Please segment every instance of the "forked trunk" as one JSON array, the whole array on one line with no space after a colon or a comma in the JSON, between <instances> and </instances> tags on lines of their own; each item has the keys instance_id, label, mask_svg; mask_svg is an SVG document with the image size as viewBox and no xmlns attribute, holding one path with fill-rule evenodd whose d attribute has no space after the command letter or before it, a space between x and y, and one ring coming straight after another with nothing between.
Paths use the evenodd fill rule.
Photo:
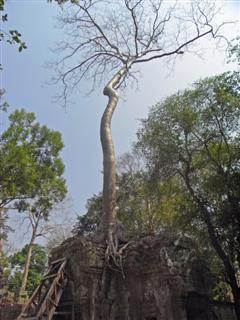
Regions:
<instances>
[{"instance_id":1,"label":"forked trunk","mask_svg":"<svg viewBox=\"0 0 240 320\"><path fill-rule=\"evenodd\" d=\"M115 160L115 155L111 131L111 122L112 116L114 112L118 102L118 95L115 88L126 72L128 68L123 67L108 83L105 87L103 92L109 99L108 103L101 120L100 134L103 153L103 209L102 224L103 240L110 243L114 241L116 226L116 183Z\"/></svg>"}]
</instances>

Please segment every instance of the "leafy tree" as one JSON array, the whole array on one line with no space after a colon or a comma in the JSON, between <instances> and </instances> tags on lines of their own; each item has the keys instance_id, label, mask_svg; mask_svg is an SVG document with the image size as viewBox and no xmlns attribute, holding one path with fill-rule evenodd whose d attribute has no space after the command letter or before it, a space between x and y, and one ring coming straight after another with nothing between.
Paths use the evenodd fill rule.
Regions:
<instances>
[{"instance_id":1,"label":"leafy tree","mask_svg":"<svg viewBox=\"0 0 240 320\"><path fill-rule=\"evenodd\" d=\"M214 1L195 1L189 5L173 4L159 0L149 2L144 0L136 1L129 0L109 2L101 1L83 0L85 1L74 1L67 8L60 19L61 27L66 30L67 38L58 50L64 52L63 58L55 65L58 73L57 79L63 82L63 93L62 98L66 102L67 97L83 78L91 79L94 86L98 80L102 80L108 77L103 92L108 99L107 106L102 117L100 131L103 154L103 211L99 236L99 241L107 241L109 255L115 257L118 253L118 245L120 238L116 209L116 183L115 156L111 132L111 120L118 102L118 90L126 85L128 79L134 78L139 65L158 59L168 59L172 60L193 48L198 39L208 36L214 37L219 36L220 27L214 28L213 23L216 10ZM62 0L57 3L67 2Z\"/></svg>"},{"instance_id":2,"label":"leafy tree","mask_svg":"<svg viewBox=\"0 0 240 320\"><path fill-rule=\"evenodd\" d=\"M125 232L132 239L137 239L147 235L153 235L162 231L175 232L186 234L196 240L199 245L199 253L211 272L212 276L212 291L211 298L220 301L232 301L231 289L226 280L225 272L220 260L211 246L205 226L201 219L196 215L197 207L192 201L189 195L183 187L180 180L177 176L166 178L152 179L145 164L143 159L137 150L133 150L133 153L127 153L121 156L117 164L117 216L123 224ZM74 234L87 236L92 235L96 232L101 219L102 211L102 194L100 193L90 198L87 203L87 210L86 214L78 216L73 232Z\"/></svg>"},{"instance_id":3,"label":"leafy tree","mask_svg":"<svg viewBox=\"0 0 240 320\"><path fill-rule=\"evenodd\" d=\"M0 189L0 213L10 208L24 213L29 222L31 233L31 238L28 247L28 253L26 257L22 287L22 291L24 291L27 283L28 271L32 254L33 245L37 237L44 235L46 231L46 222L51 211L55 204L63 200L66 194L66 190L65 181L63 177L64 167L59 154L63 146L60 133L49 129L45 126L41 126L35 120L35 115L22 110L17 110L9 116L10 123L8 129L0 136L0 174L1 178Z\"/></svg>"},{"instance_id":4,"label":"leafy tree","mask_svg":"<svg viewBox=\"0 0 240 320\"><path fill-rule=\"evenodd\" d=\"M63 147L63 143L59 132L50 130L45 126L41 126L36 122L34 113L29 113L23 109L14 111L9 117L10 124L6 131L1 134L0 141L0 174L1 178L0 189L0 208L8 208L10 204L15 208L19 210L40 206L45 213L52 207L54 203L63 197L66 191L65 182L62 176L64 170L64 166L59 156L60 151Z\"/></svg>"},{"instance_id":5,"label":"leafy tree","mask_svg":"<svg viewBox=\"0 0 240 320\"><path fill-rule=\"evenodd\" d=\"M87 211L85 215L79 215L73 229L73 233L76 234L86 236L90 235L96 232L97 228L99 225L102 214L102 194L97 194L99 195L94 195L89 199L88 199L86 207Z\"/></svg>"},{"instance_id":6,"label":"leafy tree","mask_svg":"<svg viewBox=\"0 0 240 320\"><path fill-rule=\"evenodd\" d=\"M163 229L174 229L178 228L177 218L179 213L178 211L181 191L174 179L166 182L162 181L154 184L150 180L146 169L141 165L139 156L136 157L136 153L134 150L134 155L130 153L123 154L117 163L117 193L116 197L117 207L117 218L121 221L125 231L130 238L138 238L147 235L153 235L159 232ZM102 213L102 192L90 198L87 203L87 211L85 215L80 215L75 225L74 230L74 234L87 235L92 234L96 231L101 219Z\"/></svg>"},{"instance_id":7,"label":"leafy tree","mask_svg":"<svg viewBox=\"0 0 240 320\"><path fill-rule=\"evenodd\" d=\"M191 221L201 221L206 226L209 238L214 249L221 260L224 267L226 278L231 287L235 303L237 318L240 319L240 291L238 279L240 256L240 143L239 119L240 115L240 76L238 72L224 74L197 82L192 90L186 90L171 96L151 109L148 118L142 122L142 127L138 132L138 147L145 157L154 179L176 176L181 180L192 201L192 206L198 210L192 210Z\"/></svg>"},{"instance_id":8,"label":"leafy tree","mask_svg":"<svg viewBox=\"0 0 240 320\"><path fill-rule=\"evenodd\" d=\"M179 201L182 194L177 181L173 179L166 181L162 179L158 181L152 181L148 171L140 154L137 153L137 150L133 150L132 154L128 153L123 155L118 162L118 167L119 173L117 177L118 190L117 194L118 216L123 223L130 234L139 237L146 235L154 235L164 229L174 229L178 228L177 222Z\"/></svg>"},{"instance_id":9,"label":"leafy tree","mask_svg":"<svg viewBox=\"0 0 240 320\"><path fill-rule=\"evenodd\" d=\"M32 250L32 257L29 269L29 274L27 284L27 290L30 295L40 282L42 275L46 265L47 259L46 253L43 247L37 244L34 244ZM18 295L21 287L24 269L26 257L28 253L28 244L23 249L17 252L12 256L10 258L11 270L11 274L9 278L8 285L8 289Z\"/></svg>"}]
</instances>

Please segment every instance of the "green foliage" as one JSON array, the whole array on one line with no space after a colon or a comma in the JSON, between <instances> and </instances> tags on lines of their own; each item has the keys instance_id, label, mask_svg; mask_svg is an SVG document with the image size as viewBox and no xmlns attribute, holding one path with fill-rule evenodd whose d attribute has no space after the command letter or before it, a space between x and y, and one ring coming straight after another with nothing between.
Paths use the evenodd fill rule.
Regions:
<instances>
[{"instance_id":1,"label":"green foliage","mask_svg":"<svg viewBox=\"0 0 240 320\"><path fill-rule=\"evenodd\" d=\"M130 174L130 171L123 172L118 177L118 185L119 189L117 195L117 202L118 210L117 212L119 220L122 221L129 234L135 237L141 237L145 235L152 235L157 233L166 228L174 229L176 226L175 221L176 223L177 211L175 210L176 202L176 197L173 197L177 192L177 186L174 179L167 184L163 181L159 181L158 183L152 183L149 179L147 173L141 170Z\"/></svg>"},{"instance_id":2,"label":"green foliage","mask_svg":"<svg viewBox=\"0 0 240 320\"><path fill-rule=\"evenodd\" d=\"M233 298L232 297L231 288L229 284L225 281L219 281L216 285L213 290L213 299L217 301L221 301L225 302L227 301L231 302Z\"/></svg>"},{"instance_id":3,"label":"green foliage","mask_svg":"<svg viewBox=\"0 0 240 320\"><path fill-rule=\"evenodd\" d=\"M7 206L11 202L15 201L16 208L20 210L25 210L29 205L37 207L41 207L43 211L47 213L52 207L54 203L62 200L66 192L65 181L62 176L64 171L64 166L59 156L60 151L63 147L63 143L59 132L50 130L45 126L41 126L35 120L35 114L26 112L24 109L14 111L9 117L10 124L7 130L3 132L0 138L0 173L1 177L0 194L0 201L1 207Z\"/></svg>"},{"instance_id":4,"label":"green foliage","mask_svg":"<svg viewBox=\"0 0 240 320\"><path fill-rule=\"evenodd\" d=\"M27 49L26 43L21 41L21 34L16 30L9 30L9 35L10 35L8 39L7 40L8 43L11 44L17 44L18 46L18 50L20 53L23 49Z\"/></svg>"},{"instance_id":5,"label":"green foliage","mask_svg":"<svg viewBox=\"0 0 240 320\"><path fill-rule=\"evenodd\" d=\"M96 230L100 222L100 218L102 214L102 195L101 194L97 195L93 195L90 199L88 199L86 207L87 211L85 215L79 215L73 229L73 233L76 234L83 236L82 235L86 236L94 233Z\"/></svg>"},{"instance_id":6,"label":"green foliage","mask_svg":"<svg viewBox=\"0 0 240 320\"><path fill-rule=\"evenodd\" d=\"M124 226L125 230L128 234L128 236L136 238L146 235L154 234L166 228L170 229L174 229L178 228L178 211L180 199L182 195L175 179L166 183L162 181L153 184L148 177L147 172L140 168L137 163L136 158L133 154L127 153L122 156L118 164L119 168L117 178L117 216ZM99 225L102 213L102 195L101 193L89 199L87 205L87 213L78 217L73 232L80 235L86 235L94 233Z\"/></svg>"},{"instance_id":7,"label":"green foliage","mask_svg":"<svg viewBox=\"0 0 240 320\"><path fill-rule=\"evenodd\" d=\"M201 193L201 197L206 198L211 205L218 211L220 205L222 209L218 224L223 218L223 211L225 219L231 216L228 199L239 199L239 151L239 136L240 98L239 73L234 72L198 82L193 90L188 90L168 98L162 103L152 109L147 120L143 122L142 128L138 133L139 141L137 145L142 151L147 160L152 172L152 177L170 177L175 174L184 177L188 174L191 185Z\"/></svg>"},{"instance_id":8,"label":"green foliage","mask_svg":"<svg viewBox=\"0 0 240 320\"><path fill-rule=\"evenodd\" d=\"M148 118L142 121L142 126L138 133L137 147L142 153L146 160L153 181L177 179L184 195L179 203L182 213L179 220L182 225L189 225L189 230L200 242L203 249L210 253L207 237L213 234L222 251L228 258L237 274L240 267L240 187L240 129L239 125L240 113L240 73L236 72L228 73L196 82L193 88L171 96L151 109ZM206 230L206 220L213 229ZM229 279L229 274L226 274L224 280ZM205 216L201 215L204 210ZM210 263L215 263L216 259Z\"/></svg>"},{"instance_id":9,"label":"green foliage","mask_svg":"<svg viewBox=\"0 0 240 320\"><path fill-rule=\"evenodd\" d=\"M27 291L29 295L33 292L37 285L39 284L46 265L47 260L47 256L45 251L43 247L37 244L33 245L32 257L30 265L27 286ZM17 296L21 287L23 270L27 253L28 246L26 245L23 249L17 252L9 258L11 266L11 275L9 276L8 287L9 291L14 292Z\"/></svg>"},{"instance_id":10,"label":"green foliage","mask_svg":"<svg viewBox=\"0 0 240 320\"><path fill-rule=\"evenodd\" d=\"M13 229L9 226L7 225L7 221L8 217L6 213L2 210L0 210L0 242L1 240L1 239L6 240L7 238L7 236L9 231L13 231ZM1 255L1 251L0 253Z\"/></svg>"},{"instance_id":11,"label":"green foliage","mask_svg":"<svg viewBox=\"0 0 240 320\"><path fill-rule=\"evenodd\" d=\"M9 106L9 104L5 101L4 101L3 97L5 93L5 90L4 89L0 89L0 113L1 111L6 112ZM0 66L0 72L1 70L1 64Z\"/></svg>"},{"instance_id":12,"label":"green foliage","mask_svg":"<svg viewBox=\"0 0 240 320\"><path fill-rule=\"evenodd\" d=\"M8 267L8 260L7 256L3 253L1 251L0 256L0 265L3 269L4 268Z\"/></svg>"},{"instance_id":13,"label":"green foliage","mask_svg":"<svg viewBox=\"0 0 240 320\"><path fill-rule=\"evenodd\" d=\"M20 53L23 49L27 49L26 43L22 41L21 37L23 36L16 30L7 30L9 31L2 30L0 27L0 41L6 40L6 42L12 45L12 44L16 44L18 46L18 50ZM2 23L1 24L7 21L8 21L8 14L4 13L5 14L2 14L0 18ZM0 0L0 11L4 11L4 0Z\"/></svg>"},{"instance_id":14,"label":"green foliage","mask_svg":"<svg viewBox=\"0 0 240 320\"><path fill-rule=\"evenodd\" d=\"M0 11L3 11L4 9L4 0L0 0Z\"/></svg>"},{"instance_id":15,"label":"green foliage","mask_svg":"<svg viewBox=\"0 0 240 320\"><path fill-rule=\"evenodd\" d=\"M10 273L10 265L9 258L2 252L0 252L0 282L1 282L5 283L7 278L9 277Z\"/></svg>"},{"instance_id":16,"label":"green foliage","mask_svg":"<svg viewBox=\"0 0 240 320\"><path fill-rule=\"evenodd\" d=\"M234 38L231 44L229 50L229 62L237 62L240 66L240 36L238 36L235 40Z\"/></svg>"}]
</instances>

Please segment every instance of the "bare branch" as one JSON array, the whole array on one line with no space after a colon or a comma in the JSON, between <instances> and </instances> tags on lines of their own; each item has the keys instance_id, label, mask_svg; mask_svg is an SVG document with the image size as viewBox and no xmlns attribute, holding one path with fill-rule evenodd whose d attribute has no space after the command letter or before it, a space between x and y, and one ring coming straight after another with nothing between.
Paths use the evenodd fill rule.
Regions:
<instances>
[{"instance_id":1,"label":"bare branch","mask_svg":"<svg viewBox=\"0 0 240 320\"><path fill-rule=\"evenodd\" d=\"M197 41L209 35L218 39L224 38L220 33L226 22L220 23L215 27L213 22L218 10L214 1L193 1L183 4L178 1L170 2L163 0L123 0L115 2L104 0L93 1L85 0L69 6L65 9L59 18L60 27L65 30L66 37L56 50L59 53L63 53L63 57L55 65L57 73L56 82L61 81L63 85L63 92L62 97L66 102L69 95L83 78L91 80L92 90L99 81L103 81L106 74L110 78L124 66L129 65L129 69L117 86L118 89L123 88L127 79L134 78L130 75L135 71L130 66L166 57L174 60L178 55L191 50Z\"/></svg>"},{"instance_id":2,"label":"bare branch","mask_svg":"<svg viewBox=\"0 0 240 320\"><path fill-rule=\"evenodd\" d=\"M130 5L131 1L129 0L123 0L125 1L125 5L126 7L130 12L133 23L134 33L134 41L135 45L136 57L137 57L139 53L138 46L138 32L139 32L138 28L138 24L136 19L136 15L134 9L140 5L142 1L143 0L138 0L132 8Z\"/></svg>"},{"instance_id":3,"label":"bare branch","mask_svg":"<svg viewBox=\"0 0 240 320\"><path fill-rule=\"evenodd\" d=\"M213 29L211 26L210 29L207 31L199 35L197 34L196 36L189 40L184 43L175 49L171 51L163 53L159 55L154 55L148 58L143 59L139 59L133 62L135 63L139 63L148 62L152 60L159 59L167 56L171 56L175 54L182 54L185 52L181 51L190 44L203 37L207 35L208 34L213 34ZM156 50L151 50L146 53L147 54L154 52L157 52L163 49L154 49Z\"/></svg>"}]
</instances>

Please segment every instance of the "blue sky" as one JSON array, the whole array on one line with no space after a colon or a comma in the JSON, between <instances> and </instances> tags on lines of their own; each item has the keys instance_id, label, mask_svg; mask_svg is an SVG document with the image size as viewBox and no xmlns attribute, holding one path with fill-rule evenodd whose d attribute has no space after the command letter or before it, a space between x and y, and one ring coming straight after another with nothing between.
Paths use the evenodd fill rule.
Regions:
<instances>
[{"instance_id":1,"label":"blue sky","mask_svg":"<svg viewBox=\"0 0 240 320\"><path fill-rule=\"evenodd\" d=\"M55 28L56 23L55 18L60 11L56 3L48 3L44 0L8 0L6 7L10 22L4 26L9 29L13 28L21 32L22 36L28 47L24 52L20 53L12 46L4 46L1 53L1 58L4 69L1 80L3 86L6 90L6 97L10 105L9 114L16 108L24 108L35 113L39 122L61 132L65 147L62 155L66 168L65 174L70 194L73 200L73 212L83 213L86 201L92 194L100 191L102 182L102 157L99 136L99 126L101 115L107 100L102 94L101 86L90 96L86 96L82 93L75 93L71 99L74 103L65 110L53 102L53 98L58 92L59 88L47 84L54 72L45 66L46 62L56 59L50 49L62 38L61 30ZM129 150L132 142L134 141L139 119L147 115L148 108L166 96L183 88L200 78L220 73L236 66L226 64L224 52L217 48L211 43L206 40L204 43L205 51L204 61L195 55L187 55L177 62L173 71L168 70L164 62L160 61L143 66L138 91L129 88L121 100L113 120L113 135L117 156ZM228 20L240 20L240 12L239 1L229 1L222 18ZM227 32L231 39L239 32L239 24L230 27ZM3 131L7 124L7 115L1 115L0 124L0 131ZM84 92L84 82L80 89Z\"/></svg>"}]
</instances>

